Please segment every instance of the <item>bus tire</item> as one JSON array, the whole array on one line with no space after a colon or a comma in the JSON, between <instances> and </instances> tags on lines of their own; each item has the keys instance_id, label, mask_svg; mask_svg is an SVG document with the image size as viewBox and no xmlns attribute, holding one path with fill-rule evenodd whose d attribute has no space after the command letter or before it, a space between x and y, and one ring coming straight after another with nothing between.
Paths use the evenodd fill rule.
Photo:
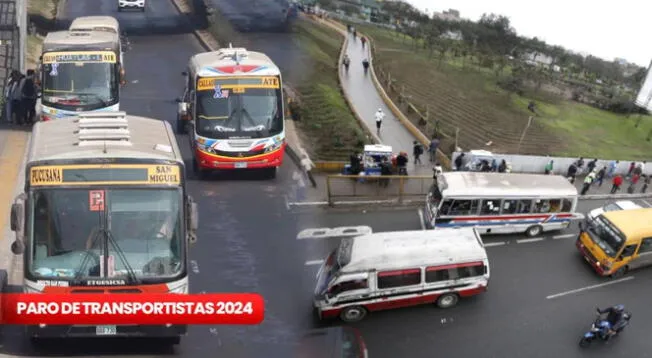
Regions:
<instances>
[{"instance_id":1,"label":"bus tire","mask_svg":"<svg viewBox=\"0 0 652 358\"><path fill-rule=\"evenodd\" d=\"M459 296L455 293L445 293L438 297L436 304L438 307L443 309L450 308L456 306L459 300Z\"/></svg>"},{"instance_id":2,"label":"bus tire","mask_svg":"<svg viewBox=\"0 0 652 358\"><path fill-rule=\"evenodd\" d=\"M527 230L525 232L526 236L530 237L534 237L537 236L543 232L543 228L539 225L534 225L527 228Z\"/></svg>"},{"instance_id":3,"label":"bus tire","mask_svg":"<svg viewBox=\"0 0 652 358\"><path fill-rule=\"evenodd\" d=\"M349 323L358 322L365 318L367 311L364 307L360 306L350 306L343 308L339 316L342 321Z\"/></svg>"},{"instance_id":4,"label":"bus tire","mask_svg":"<svg viewBox=\"0 0 652 358\"><path fill-rule=\"evenodd\" d=\"M617 279L622 277L627 273L628 269L628 267L627 266L623 266L610 275L611 278L613 279Z\"/></svg>"}]
</instances>

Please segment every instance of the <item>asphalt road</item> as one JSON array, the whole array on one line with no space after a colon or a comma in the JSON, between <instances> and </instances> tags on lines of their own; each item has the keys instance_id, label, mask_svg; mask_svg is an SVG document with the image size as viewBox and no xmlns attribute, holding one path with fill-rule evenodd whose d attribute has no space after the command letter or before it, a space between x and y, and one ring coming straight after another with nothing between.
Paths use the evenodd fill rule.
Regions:
<instances>
[{"instance_id":1,"label":"asphalt road","mask_svg":"<svg viewBox=\"0 0 652 358\"><path fill-rule=\"evenodd\" d=\"M408 353L411 358L441 356L472 357L583 357L587 354L599 357L618 355L622 357L651 356L647 334L652 327L648 319L649 285L652 281L652 270L633 271L621 281L601 286L611 280L598 277L577 253L574 246L577 229L573 224L568 230L544 234L539 241L519 241L526 238L521 235L497 235L484 237L489 256L492 273L489 292L482 296L461 301L458 307L448 310L425 306L375 313L354 327L360 329L369 349L370 357L376 358L404 356ZM376 231L403 230L420 230L419 218L415 209L358 212L309 210L303 209L303 215L312 217L319 227L369 225ZM633 313L632 323L625 333L607 345L599 343L585 353L578 348L579 339L594 319L594 307L624 303ZM338 240L300 240L306 259L304 263L304 286L314 284L314 277L321 261L338 244ZM579 202L579 211L583 212L605 205L608 201L588 200ZM311 290L303 293L305 321L311 321L310 303ZM643 207L652 207L649 201L635 200Z\"/></svg>"},{"instance_id":2,"label":"asphalt road","mask_svg":"<svg viewBox=\"0 0 652 358\"><path fill-rule=\"evenodd\" d=\"M188 336L173 350L161 348L156 342L92 341L71 341L47 347L47 351L36 352L31 346L18 327L5 327L3 342L0 352L6 356L54 356L106 357L110 356L157 357L164 355L184 357L289 357L299 329L298 322L302 312L295 310L305 289L295 283L302 280L303 257L294 237L304 223L287 211L284 198L288 195L295 195L296 183L292 178L295 169L289 158L279 172L275 181L263 181L252 175L219 175L205 181L189 180L188 190L198 203L200 211L200 225L197 244L190 250L191 268L190 289L194 292L259 292L267 299L265 323L257 327L197 326L191 328ZM204 50L189 31L189 25L186 19L178 15L174 6L167 0L147 1L147 12L117 12L115 0L67 0L64 16L68 21L80 16L97 15L110 15L118 18L131 43L130 50L125 53L126 70L129 82L122 92L121 106L127 113L152 117L173 123L176 119L176 104L174 99L182 93L183 79L181 74L190 56ZM178 140L187 161L191 158L187 136L178 136Z\"/></svg>"}]
</instances>

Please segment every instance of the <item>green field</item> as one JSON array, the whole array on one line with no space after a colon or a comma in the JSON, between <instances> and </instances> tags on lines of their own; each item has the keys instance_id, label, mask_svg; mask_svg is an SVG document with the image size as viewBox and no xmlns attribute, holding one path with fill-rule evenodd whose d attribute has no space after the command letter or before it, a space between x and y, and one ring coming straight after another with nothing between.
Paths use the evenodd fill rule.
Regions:
<instances>
[{"instance_id":1,"label":"green field","mask_svg":"<svg viewBox=\"0 0 652 358\"><path fill-rule=\"evenodd\" d=\"M413 40L393 31L371 26L355 25L358 30L374 40L375 59L374 64L381 80L386 83L389 76L392 80L392 98L397 99L401 91L424 114L427 107L430 114L428 125L421 123L420 128L428 135L434 132L436 120L438 130L444 137L444 151L450 151L453 147L455 130L459 129L458 145L465 149L483 149L506 153L539 154L627 159L644 159L652 148L652 143L646 139L652 128L652 116L642 116L639 127L634 128L639 118L635 115L630 118L567 100L546 91L528 91L522 96L506 92L497 86L497 80L512 71L507 64L498 77L495 70L478 66L476 57L469 56L465 59L453 56L451 51L441 59L437 51L430 55L421 42L417 42L418 52ZM535 101L538 113L519 147L519 140L531 114L526 108L531 99ZM411 113L410 118L418 126L419 122L416 113Z\"/></svg>"}]
</instances>

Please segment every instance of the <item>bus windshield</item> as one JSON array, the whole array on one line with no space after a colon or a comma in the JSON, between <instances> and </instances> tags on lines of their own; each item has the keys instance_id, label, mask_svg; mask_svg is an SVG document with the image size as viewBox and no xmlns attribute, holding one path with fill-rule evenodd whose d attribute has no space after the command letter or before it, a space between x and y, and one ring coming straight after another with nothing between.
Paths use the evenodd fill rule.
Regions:
<instances>
[{"instance_id":1,"label":"bus windshield","mask_svg":"<svg viewBox=\"0 0 652 358\"><path fill-rule=\"evenodd\" d=\"M208 89L199 85L196 95L196 116L197 122L196 129L198 134L205 137L218 139L239 138L263 138L273 136L283 131L282 92L280 88L258 88L225 86L221 87L217 81L213 88Z\"/></svg>"},{"instance_id":2,"label":"bus windshield","mask_svg":"<svg viewBox=\"0 0 652 358\"><path fill-rule=\"evenodd\" d=\"M54 108L74 110L94 110L110 106L118 102L119 80L118 72L116 63L100 62L64 62L43 64L42 99L43 104Z\"/></svg>"},{"instance_id":3,"label":"bus windshield","mask_svg":"<svg viewBox=\"0 0 652 358\"><path fill-rule=\"evenodd\" d=\"M83 279L103 277L112 278L126 278L130 270L139 279L146 281L159 281L179 275L184 265L182 222L182 194L180 189L124 189L108 188L103 190L91 189L39 189L31 192L32 208L30 222L29 273L37 279ZM104 268L105 240L109 240L109 266Z\"/></svg>"},{"instance_id":4,"label":"bus windshield","mask_svg":"<svg viewBox=\"0 0 652 358\"><path fill-rule=\"evenodd\" d=\"M591 238L608 256L615 257L626 241L621 232L610 222L602 216L599 216L587 226Z\"/></svg>"}]
</instances>

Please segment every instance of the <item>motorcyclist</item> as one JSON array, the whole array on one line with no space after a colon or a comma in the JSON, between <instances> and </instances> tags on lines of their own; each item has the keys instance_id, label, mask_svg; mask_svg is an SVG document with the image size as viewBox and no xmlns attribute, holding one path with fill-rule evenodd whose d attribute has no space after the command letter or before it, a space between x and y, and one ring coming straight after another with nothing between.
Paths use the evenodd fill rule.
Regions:
<instances>
[{"instance_id":1,"label":"motorcyclist","mask_svg":"<svg viewBox=\"0 0 652 358\"><path fill-rule=\"evenodd\" d=\"M623 328L626 323L625 314L625 308L623 304L620 304L604 309L597 308L597 312L600 314L607 314L607 321L610 325L610 329L607 336L607 339L614 335Z\"/></svg>"}]
</instances>

